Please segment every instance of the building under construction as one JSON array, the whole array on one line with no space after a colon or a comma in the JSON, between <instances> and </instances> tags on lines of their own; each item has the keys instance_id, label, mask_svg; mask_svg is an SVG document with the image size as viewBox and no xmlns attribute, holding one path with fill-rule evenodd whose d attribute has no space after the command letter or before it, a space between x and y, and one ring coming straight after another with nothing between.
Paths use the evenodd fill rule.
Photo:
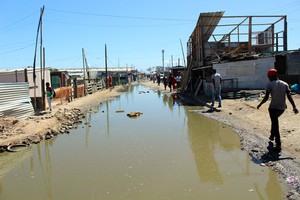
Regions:
<instances>
[{"instance_id":1,"label":"building under construction","mask_svg":"<svg viewBox=\"0 0 300 200\"><path fill-rule=\"evenodd\" d=\"M282 76L290 75L298 76L292 78L294 82L299 80L300 68L298 63L300 63L299 51L294 52L293 56L288 50L287 43L287 16L224 16L224 12L212 12L210 13L201 13L198 19L196 26L187 43L187 70L184 77L182 91L191 91L197 93L202 90L209 88L209 79L212 68L216 69L223 77L222 85L224 89L232 90L237 89L263 89L268 81L265 75L268 69L276 67Z\"/></svg>"}]
</instances>

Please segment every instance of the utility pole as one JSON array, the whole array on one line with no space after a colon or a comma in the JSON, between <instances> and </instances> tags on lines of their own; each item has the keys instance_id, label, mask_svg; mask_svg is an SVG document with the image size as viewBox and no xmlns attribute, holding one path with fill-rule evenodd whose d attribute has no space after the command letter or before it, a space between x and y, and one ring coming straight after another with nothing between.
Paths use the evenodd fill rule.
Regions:
<instances>
[{"instance_id":1,"label":"utility pole","mask_svg":"<svg viewBox=\"0 0 300 200\"><path fill-rule=\"evenodd\" d=\"M45 61L46 63L45 59L46 55L45 53L45 49L43 46L43 55L42 53L43 57L41 69L41 74L42 74L41 78L42 76L41 83L41 89L42 93L41 93L42 95L43 109L47 110L46 109L46 99L45 94L46 96L45 91ZM53 90L54 90L52 86L52 83L51 86ZM51 80L51 75L50 77L50 82Z\"/></svg>"},{"instance_id":2,"label":"utility pole","mask_svg":"<svg viewBox=\"0 0 300 200\"><path fill-rule=\"evenodd\" d=\"M163 73L165 71L164 68L164 50L162 50L162 63Z\"/></svg>"},{"instance_id":3,"label":"utility pole","mask_svg":"<svg viewBox=\"0 0 300 200\"><path fill-rule=\"evenodd\" d=\"M42 75L43 67L43 57L44 59L43 52L43 31L42 27L43 23L42 24L42 19L41 17L40 26L40 84L41 88L40 86L41 92L41 107L44 111L45 107L45 99L44 84L43 73ZM40 11L41 15L42 15L44 8L43 6Z\"/></svg>"},{"instance_id":4,"label":"utility pole","mask_svg":"<svg viewBox=\"0 0 300 200\"><path fill-rule=\"evenodd\" d=\"M33 65L33 74L34 90L34 108L36 112L37 110L37 105L36 88L36 71L35 73L36 67L36 58L38 42L38 38L40 30L40 28L42 24L42 19L44 11L44 7L46 6L43 6L41 10L39 21L38 25L36 38L35 49ZM39 72L42 73L42 72L43 71Z\"/></svg>"},{"instance_id":5,"label":"utility pole","mask_svg":"<svg viewBox=\"0 0 300 200\"><path fill-rule=\"evenodd\" d=\"M105 65L106 79L106 89L108 89L108 76L107 63L107 48L105 43Z\"/></svg>"},{"instance_id":6,"label":"utility pole","mask_svg":"<svg viewBox=\"0 0 300 200\"><path fill-rule=\"evenodd\" d=\"M85 55L84 48L82 48L82 52L83 64L83 74L84 88L84 96L86 96L86 82L85 78L86 80L85 75Z\"/></svg>"},{"instance_id":7,"label":"utility pole","mask_svg":"<svg viewBox=\"0 0 300 200\"><path fill-rule=\"evenodd\" d=\"M185 57L182 44L181 40L180 38L181 50L182 48L183 59L184 67L186 67Z\"/></svg>"}]
</instances>

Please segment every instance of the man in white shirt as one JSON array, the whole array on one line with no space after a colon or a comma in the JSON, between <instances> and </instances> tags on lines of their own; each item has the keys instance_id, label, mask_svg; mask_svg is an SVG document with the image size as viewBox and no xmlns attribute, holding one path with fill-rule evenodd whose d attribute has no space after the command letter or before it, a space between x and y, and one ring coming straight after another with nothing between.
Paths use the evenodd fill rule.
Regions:
<instances>
[{"instance_id":1,"label":"man in white shirt","mask_svg":"<svg viewBox=\"0 0 300 200\"><path fill-rule=\"evenodd\" d=\"M219 103L218 107L222 107L222 105L221 100L222 102L221 95L221 85L222 77L219 73L218 74L214 68L213 70L213 74L211 75L212 83L213 81L214 90L212 94L212 105L210 106L214 107L215 100L216 96L218 99L218 103Z\"/></svg>"},{"instance_id":2,"label":"man in white shirt","mask_svg":"<svg viewBox=\"0 0 300 200\"><path fill-rule=\"evenodd\" d=\"M279 120L278 118L282 115L286 108L286 98L288 99L293 108L293 111L296 115L299 112L292 98L291 93L289 86L286 82L283 81L278 79L278 74L276 69L270 69L267 74L268 77L270 81L267 85L266 88L266 92L264 97L257 107L258 110L264 103L268 101L270 95L271 97L271 101L268 108L269 114L271 121L271 134L269 138L271 141L275 140L276 145L275 150L279 152L281 151L281 143L279 127Z\"/></svg>"},{"instance_id":3,"label":"man in white shirt","mask_svg":"<svg viewBox=\"0 0 300 200\"><path fill-rule=\"evenodd\" d=\"M181 75L177 76L179 75L176 76L177 87L178 89L181 85L181 79L182 79Z\"/></svg>"}]
</instances>

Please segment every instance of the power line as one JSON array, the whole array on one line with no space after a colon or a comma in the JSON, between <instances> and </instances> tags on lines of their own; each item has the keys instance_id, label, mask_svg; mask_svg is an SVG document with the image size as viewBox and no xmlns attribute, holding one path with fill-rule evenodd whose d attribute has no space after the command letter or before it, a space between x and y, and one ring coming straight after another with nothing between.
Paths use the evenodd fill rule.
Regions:
<instances>
[{"instance_id":1,"label":"power line","mask_svg":"<svg viewBox=\"0 0 300 200\"><path fill-rule=\"evenodd\" d=\"M23 18L8 25L4 27L0 28L0 30L1 32L6 30L15 25L18 24L28 18L36 14L38 12L35 12L31 14L27 16L26 16Z\"/></svg>"},{"instance_id":2,"label":"power line","mask_svg":"<svg viewBox=\"0 0 300 200\"><path fill-rule=\"evenodd\" d=\"M49 22L62 24L71 25L80 26L97 27L115 28L133 28L150 27L165 27L178 26L190 24L191 23L184 23L174 24L170 24L152 25L100 25L92 24L78 23L74 23L58 21L45 20L43 21Z\"/></svg>"},{"instance_id":3,"label":"power line","mask_svg":"<svg viewBox=\"0 0 300 200\"><path fill-rule=\"evenodd\" d=\"M108 60L110 63L111 64L114 66L118 66L112 62L109 58L108 56Z\"/></svg>"},{"instance_id":4,"label":"power line","mask_svg":"<svg viewBox=\"0 0 300 200\"><path fill-rule=\"evenodd\" d=\"M10 47L14 46L14 48L17 47L19 47L21 44L32 43L35 41L33 40L27 40L29 41L25 41L16 43L11 43L3 44L3 42L0 46L0 48L3 48Z\"/></svg>"},{"instance_id":5,"label":"power line","mask_svg":"<svg viewBox=\"0 0 300 200\"><path fill-rule=\"evenodd\" d=\"M131 16L113 15L104 14L92 13L81 12L75 11L71 11L55 9L47 8L47 10L52 11L58 12L71 14L84 15L96 16L103 17L117 18L128 19L148 20L166 21L187 21L194 22L197 20L185 19L178 19L166 18L162 18L144 17Z\"/></svg>"},{"instance_id":6,"label":"power line","mask_svg":"<svg viewBox=\"0 0 300 200\"><path fill-rule=\"evenodd\" d=\"M276 4L278 6L271 8L273 7L269 7L266 9L261 10L256 12L256 13L269 12L267 13L274 12L278 12L283 11L287 12L287 9L290 8L294 8L299 5L300 5L300 2L298 1L296 1L294 2L280 5ZM288 13L290 13L289 11Z\"/></svg>"},{"instance_id":7,"label":"power line","mask_svg":"<svg viewBox=\"0 0 300 200\"><path fill-rule=\"evenodd\" d=\"M20 48L8 51L0 52L0 55L8 54L11 53L23 50L24 49L26 49L30 47L34 46L34 43L26 46L24 46Z\"/></svg>"}]
</instances>

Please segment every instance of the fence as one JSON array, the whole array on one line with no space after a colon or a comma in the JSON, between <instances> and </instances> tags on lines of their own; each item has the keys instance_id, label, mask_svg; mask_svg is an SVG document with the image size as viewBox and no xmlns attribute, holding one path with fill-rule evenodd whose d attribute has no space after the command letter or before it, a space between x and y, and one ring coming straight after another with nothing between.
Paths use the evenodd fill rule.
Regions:
<instances>
[{"instance_id":1,"label":"fence","mask_svg":"<svg viewBox=\"0 0 300 200\"><path fill-rule=\"evenodd\" d=\"M84 84L78 85L77 85L76 81L72 83L72 86L62 87L59 89L55 89L56 96L53 100L55 103L60 104L58 103L62 104L65 102L70 102L77 98L84 97L85 95L92 94L100 90L104 89L103 79L101 79L96 82L92 81L90 83L86 83L86 88L84 88Z\"/></svg>"}]
</instances>

